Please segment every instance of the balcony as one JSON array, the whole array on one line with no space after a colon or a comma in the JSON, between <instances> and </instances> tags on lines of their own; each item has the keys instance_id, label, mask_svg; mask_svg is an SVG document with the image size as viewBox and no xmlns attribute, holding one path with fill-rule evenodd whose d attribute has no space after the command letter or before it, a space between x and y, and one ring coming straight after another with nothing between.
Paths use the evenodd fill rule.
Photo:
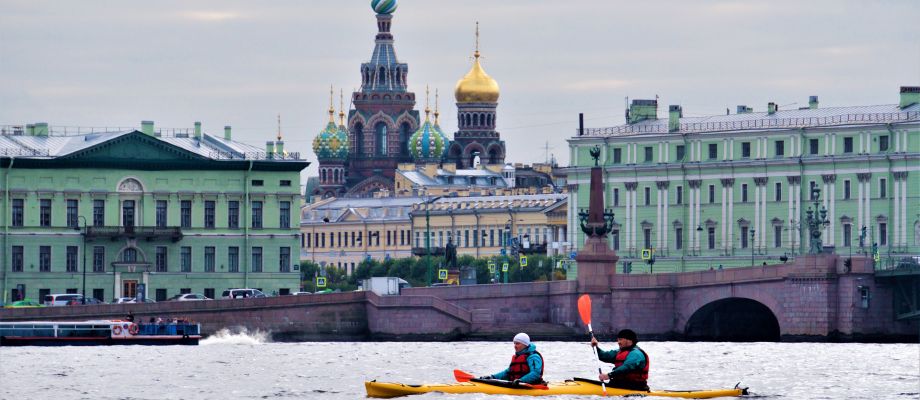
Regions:
<instances>
[{"instance_id":1,"label":"balcony","mask_svg":"<svg viewBox=\"0 0 920 400\"><path fill-rule=\"evenodd\" d=\"M113 240L131 238L129 239L139 238L148 240L148 241L168 239L176 243L184 237L180 227L150 227L128 226L90 226L86 228L87 238L109 238Z\"/></svg>"}]
</instances>

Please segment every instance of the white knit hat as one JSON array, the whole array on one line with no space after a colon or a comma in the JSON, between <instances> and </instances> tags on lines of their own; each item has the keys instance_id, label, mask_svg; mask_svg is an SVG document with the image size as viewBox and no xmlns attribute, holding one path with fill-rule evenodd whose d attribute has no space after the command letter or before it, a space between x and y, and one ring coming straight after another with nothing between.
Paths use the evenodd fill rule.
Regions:
<instances>
[{"instance_id":1,"label":"white knit hat","mask_svg":"<svg viewBox=\"0 0 920 400\"><path fill-rule=\"evenodd\" d=\"M525 333L518 333L518 334L514 336L513 342L521 343L522 344L528 347L531 343L529 336Z\"/></svg>"}]
</instances>

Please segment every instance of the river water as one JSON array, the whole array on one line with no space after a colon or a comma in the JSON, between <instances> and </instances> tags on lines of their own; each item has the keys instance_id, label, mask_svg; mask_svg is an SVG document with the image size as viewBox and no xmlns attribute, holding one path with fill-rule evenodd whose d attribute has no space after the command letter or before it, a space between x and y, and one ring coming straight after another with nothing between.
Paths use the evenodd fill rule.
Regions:
<instances>
[{"instance_id":1,"label":"river water","mask_svg":"<svg viewBox=\"0 0 920 400\"><path fill-rule=\"evenodd\" d=\"M452 381L455 367L479 375L497 372L506 366L513 351L511 342L456 342L452 343L352 342L270 343L262 333L248 334L218 334L202 341L200 346L21 347L0 349L0 399L356 399L365 397L364 379L413 383ZM732 387L739 381L759 399L920 399L920 344L740 343L641 342L652 361L650 387L658 389L706 389ZM536 342L546 361L546 380L596 376L596 362L589 346L581 342ZM507 396L425 394L414 399L519 399Z\"/></svg>"}]
</instances>

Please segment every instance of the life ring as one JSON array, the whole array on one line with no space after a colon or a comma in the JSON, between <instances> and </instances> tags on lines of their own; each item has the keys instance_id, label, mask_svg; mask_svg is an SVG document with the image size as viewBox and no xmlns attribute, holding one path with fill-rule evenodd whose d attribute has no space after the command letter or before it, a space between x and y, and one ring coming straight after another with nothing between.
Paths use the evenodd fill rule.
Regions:
<instances>
[{"instance_id":1,"label":"life ring","mask_svg":"<svg viewBox=\"0 0 920 400\"><path fill-rule=\"evenodd\" d=\"M139 331L139 328L137 324L132 323L127 330L129 334L133 335L137 335Z\"/></svg>"},{"instance_id":2,"label":"life ring","mask_svg":"<svg viewBox=\"0 0 920 400\"><path fill-rule=\"evenodd\" d=\"M122 329L121 325L114 325L112 330L112 334L116 336L118 336L122 334Z\"/></svg>"}]
</instances>

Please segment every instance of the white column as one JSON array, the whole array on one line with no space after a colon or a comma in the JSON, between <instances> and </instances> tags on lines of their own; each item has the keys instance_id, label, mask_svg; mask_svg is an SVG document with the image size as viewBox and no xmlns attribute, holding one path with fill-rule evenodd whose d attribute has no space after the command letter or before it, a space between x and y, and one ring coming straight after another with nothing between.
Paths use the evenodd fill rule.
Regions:
<instances>
[{"instance_id":1,"label":"white column","mask_svg":"<svg viewBox=\"0 0 920 400\"><path fill-rule=\"evenodd\" d=\"M728 223L728 237L727 241L729 250L728 255L732 254L733 243L734 216L733 218L733 186L728 188L728 218L724 223Z\"/></svg>"},{"instance_id":2,"label":"white column","mask_svg":"<svg viewBox=\"0 0 920 400\"><path fill-rule=\"evenodd\" d=\"M723 151L722 160L727 160L728 158L728 147L729 149L728 143L728 139L723 139L722 145L723 147Z\"/></svg>"},{"instance_id":3,"label":"white column","mask_svg":"<svg viewBox=\"0 0 920 400\"><path fill-rule=\"evenodd\" d=\"M894 203L893 215L891 219L891 234L889 234L889 240L892 245L896 246L900 245L900 224L903 223L899 220L901 216L900 211L900 181L895 179L893 187Z\"/></svg>"},{"instance_id":4,"label":"white column","mask_svg":"<svg viewBox=\"0 0 920 400\"><path fill-rule=\"evenodd\" d=\"M794 233L793 225L794 215L794 197L796 197L798 193L794 191L795 185L789 182L788 189L788 214L787 218L789 229L787 233L787 239L790 244L790 246L794 243L793 239Z\"/></svg>"},{"instance_id":5,"label":"white column","mask_svg":"<svg viewBox=\"0 0 920 400\"><path fill-rule=\"evenodd\" d=\"M760 207L759 203L760 199L759 190L760 192L760 186L755 183L755 190L753 194L754 200L754 221L750 228L755 230L755 234L750 245L756 249L758 241L759 235L761 234L759 220L760 222Z\"/></svg>"},{"instance_id":6,"label":"white column","mask_svg":"<svg viewBox=\"0 0 920 400\"><path fill-rule=\"evenodd\" d=\"M724 183L722 187L721 200L721 225L720 229L721 247L724 252L727 247L726 235L727 233L727 222L726 218L727 210L727 189Z\"/></svg>"},{"instance_id":7,"label":"white column","mask_svg":"<svg viewBox=\"0 0 920 400\"><path fill-rule=\"evenodd\" d=\"M857 217L857 228L860 229L866 225L864 221L863 206L864 186L864 182L860 180L857 180L858 186L858 197L857 202L858 206Z\"/></svg>"},{"instance_id":8,"label":"white column","mask_svg":"<svg viewBox=\"0 0 920 400\"><path fill-rule=\"evenodd\" d=\"M801 198L799 194L801 191L801 181L796 185L795 214L797 220L801 220L802 211L801 208ZM801 247L801 241L800 243L801 235L801 221L799 221L799 229L796 231L795 242L799 244L799 247Z\"/></svg>"},{"instance_id":9,"label":"white column","mask_svg":"<svg viewBox=\"0 0 920 400\"><path fill-rule=\"evenodd\" d=\"M901 194L902 198L901 213L901 246L908 246L907 239L907 227L908 222L907 217L907 174L905 171L905 175L902 175L901 186L902 184ZM906 133L903 134L906 136Z\"/></svg>"},{"instance_id":10,"label":"white column","mask_svg":"<svg viewBox=\"0 0 920 400\"><path fill-rule=\"evenodd\" d=\"M734 160L734 138L731 138L729 141L729 158L732 160Z\"/></svg>"},{"instance_id":11,"label":"white column","mask_svg":"<svg viewBox=\"0 0 920 400\"><path fill-rule=\"evenodd\" d=\"M822 205L825 209L829 209L828 190L829 185L826 183L824 183L822 189L823 196L822 197ZM828 234L829 228L828 226L824 226L822 233L823 237L830 245L831 241Z\"/></svg>"},{"instance_id":12,"label":"white column","mask_svg":"<svg viewBox=\"0 0 920 400\"><path fill-rule=\"evenodd\" d=\"M668 187L663 192L663 223L661 227L661 231L663 232L663 247L668 247L668 232L670 228L670 225L668 221L668 212L669 204Z\"/></svg>"},{"instance_id":13,"label":"white column","mask_svg":"<svg viewBox=\"0 0 920 400\"><path fill-rule=\"evenodd\" d=\"M866 187L865 196L865 218L864 220L867 226L871 227L875 225L872 219L871 206L872 181L871 178L865 182ZM876 235L878 235L878 232L874 230ZM872 239L876 241L878 239Z\"/></svg>"},{"instance_id":14,"label":"white column","mask_svg":"<svg viewBox=\"0 0 920 400\"><path fill-rule=\"evenodd\" d=\"M638 229L637 214L637 190L632 190L632 222L633 220L632 229L632 241L634 246L638 248L636 238Z\"/></svg>"},{"instance_id":15,"label":"white column","mask_svg":"<svg viewBox=\"0 0 920 400\"><path fill-rule=\"evenodd\" d=\"M663 214L662 195L662 191L659 187L657 190L656 213L656 231L655 248L662 248L662 220Z\"/></svg>"},{"instance_id":16,"label":"white column","mask_svg":"<svg viewBox=\"0 0 920 400\"><path fill-rule=\"evenodd\" d=\"M689 234L687 236L689 240L687 244L692 251L693 247L693 241L695 229L697 225L695 215L693 204L693 190L692 186L687 185L689 189L687 198L689 207L689 224L686 229Z\"/></svg>"},{"instance_id":17,"label":"white column","mask_svg":"<svg viewBox=\"0 0 920 400\"><path fill-rule=\"evenodd\" d=\"M701 215L701 201L700 203L701 196L701 192L702 184L696 189L695 193L696 217L700 224L702 224ZM700 232L695 230L693 231L696 232L696 240L697 248L700 249Z\"/></svg>"},{"instance_id":18,"label":"white column","mask_svg":"<svg viewBox=\"0 0 920 400\"><path fill-rule=\"evenodd\" d=\"M766 231L767 221L768 217L766 212L767 200L767 185L763 185L761 188L761 209L762 207L761 216L761 233L760 237L761 247L762 248L766 247L766 239L768 236Z\"/></svg>"},{"instance_id":19,"label":"white column","mask_svg":"<svg viewBox=\"0 0 920 400\"><path fill-rule=\"evenodd\" d=\"M658 161L659 163L664 162L666 162L666 160L664 160L663 147L664 147L662 142L659 142L657 148L658 146Z\"/></svg>"},{"instance_id":20,"label":"white column","mask_svg":"<svg viewBox=\"0 0 920 400\"><path fill-rule=\"evenodd\" d=\"M829 221L830 219L829 228L830 233L828 237L830 241L830 245L835 245L836 241L836 225L837 217L835 205L836 205L836 179L830 185L830 189L828 193L829 201L830 205L829 210Z\"/></svg>"},{"instance_id":21,"label":"white column","mask_svg":"<svg viewBox=\"0 0 920 400\"><path fill-rule=\"evenodd\" d=\"M632 221L631 214L631 192L628 188L625 192L625 226L624 224L625 231L621 232L621 236L625 236L626 247L627 251L632 247L630 234Z\"/></svg>"},{"instance_id":22,"label":"white column","mask_svg":"<svg viewBox=\"0 0 920 400\"><path fill-rule=\"evenodd\" d=\"M665 151L665 160L666 162L670 162L670 143L665 143L664 147Z\"/></svg>"}]
</instances>

